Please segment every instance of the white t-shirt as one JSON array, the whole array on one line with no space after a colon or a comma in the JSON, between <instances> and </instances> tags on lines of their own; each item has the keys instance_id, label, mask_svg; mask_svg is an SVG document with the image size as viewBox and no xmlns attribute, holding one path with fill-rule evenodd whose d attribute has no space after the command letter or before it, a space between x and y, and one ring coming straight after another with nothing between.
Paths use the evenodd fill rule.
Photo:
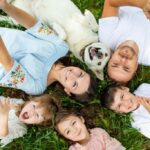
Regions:
<instances>
[{"instance_id":1,"label":"white t-shirt","mask_svg":"<svg viewBox=\"0 0 150 150\"><path fill-rule=\"evenodd\" d=\"M4 137L0 137L0 141L1 147L3 147L9 143L13 141L12 140L23 136L23 135L27 133L27 128L25 124L19 120L18 116L16 115L16 111L15 109L11 109L9 112L8 123L9 134L8 135ZM14 102L12 103L19 105L24 103L25 102L21 99L10 98L12 99L10 100ZM6 97L0 96L0 101L4 99Z\"/></svg>"},{"instance_id":2,"label":"white t-shirt","mask_svg":"<svg viewBox=\"0 0 150 150\"><path fill-rule=\"evenodd\" d=\"M99 19L99 38L101 42L105 44L113 50L114 50L123 42L127 40L133 40L138 45L139 49L139 53L138 60L139 64L148 65L149 67L150 63L150 22L145 16L142 10L142 9L135 7L129 7L125 6L127 7L120 7L118 16L102 18L103 19Z\"/></svg>"},{"instance_id":3,"label":"white t-shirt","mask_svg":"<svg viewBox=\"0 0 150 150\"><path fill-rule=\"evenodd\" d=\"M132 112L131 115L133 119L131 122L131 123L133 127L138 129L142 134L149 138L150 138L150 113L143 107L145 106L140 105L139 108ZM135 95L142 96L148 98L150 98L150 84L144 83L140 85L134 93Z\"/></svg>"}]
</instances>

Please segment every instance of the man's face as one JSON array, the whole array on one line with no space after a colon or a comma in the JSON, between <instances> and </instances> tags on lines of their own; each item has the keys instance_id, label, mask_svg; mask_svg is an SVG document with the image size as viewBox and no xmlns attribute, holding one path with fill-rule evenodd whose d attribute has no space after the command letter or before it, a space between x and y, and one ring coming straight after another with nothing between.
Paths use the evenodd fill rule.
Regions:
<instances>
[{"instance_id":1,"label":"man's face","mask_svg":"<svg viewBox=\"0 0 150 150\"><path fill-rule=\"evenodd\" d=\"M129 45L125 43L122 43L112 55L109 61L108 65L108 69L107 69L109 77L116 81L125 83L132 79L136 71L138 66L138 62L137 61L138 59L137 54L136 47Z\"/></svg>"},{"instance_id":2,"label":"man's face","mask_svg":"<svg viewBox=\"0 0 150 150\"><path fill-rule=\"evenodd\" d=\"M118 88L116 94L115 92L114 101L111 106L110 109L116 112L123 113L128 113L134 110L138 107L138 103L136 97L137 96L135 96L131 93L130 93L128 88L126 87L121 87L123 88Z\"/></svg>"}]
</instances>

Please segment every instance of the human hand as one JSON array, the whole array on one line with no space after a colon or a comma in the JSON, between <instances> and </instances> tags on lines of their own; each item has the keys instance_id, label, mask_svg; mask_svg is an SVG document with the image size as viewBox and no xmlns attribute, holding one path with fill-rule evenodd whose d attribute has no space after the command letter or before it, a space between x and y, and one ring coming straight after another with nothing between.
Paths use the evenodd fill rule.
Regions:
<instances>
[{"instance_id":1,"label":"human hand","mask_svg":"<svg viewBox=\"0 0 150 150\"><path fill-rule=\"evenodd\" d=\"M6 0L0 0L0 9L2 9L3 10L6 6L8 4Z\"/></svg>"},{"instance_id":2,"label":"human hand","mask_svg":"<svg viewBox=\"0 0 150 150\"><path fill-rule=\"evenodd\" d=\"M10 110L11 109L15 107L16 107L15 104L12 103L10 99L11 98L5 98L1 100L0 103L0 115L7 115Z\"/></svg>"},{"instance_id":3,"label":"human hand","mask_svg":"<svg viewBox=\"0 0 150 150\"><path fill-rule=\"evenodd\" d=\"M144 98L145 97L140 97L140 98L138 102L146 108L149 113L150 113L150 99Z\"/></svg>"},{"instance_id":4,"label":"human hand","mask_svg":"<svg viewBox=\"0 0 150 150\"><path fill-rule=\"evenodd\" d=\"M148 20L149 18L150 20L150 0L146 0L146 1L142 8L144 13Z\"/></svg>"}]
</instances>

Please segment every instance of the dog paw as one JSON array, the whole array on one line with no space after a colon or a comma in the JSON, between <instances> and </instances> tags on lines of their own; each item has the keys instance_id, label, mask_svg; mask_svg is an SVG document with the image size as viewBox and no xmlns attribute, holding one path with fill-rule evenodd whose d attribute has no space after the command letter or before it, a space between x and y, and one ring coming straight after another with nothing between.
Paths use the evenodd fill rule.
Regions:
<instances>
[{"instance_id":1,"label":"dog paw","mask_svg":"<svg viewBox=\"0 0 150 150\"><path fill-rule=\"evenodd\" d=\"M96 20L94 16L89 10L85 10L84 14L86 18L89 23L89 24L94 32L97 32L98 30L98 25Z\"/></svg>"},{"instance_id":2,"label":"dog paw","mask_svg":"<svg viewBox=\"0 0 150 150\"><path fill-rule=\"evenodd\" d=\"M52 27L54 31L58 34L59 38L63 39L61 40L66 40L67 36L67 35L62 27L58 24L54 22L53 24L52 22Z\"/></svg>"}]
</instances>

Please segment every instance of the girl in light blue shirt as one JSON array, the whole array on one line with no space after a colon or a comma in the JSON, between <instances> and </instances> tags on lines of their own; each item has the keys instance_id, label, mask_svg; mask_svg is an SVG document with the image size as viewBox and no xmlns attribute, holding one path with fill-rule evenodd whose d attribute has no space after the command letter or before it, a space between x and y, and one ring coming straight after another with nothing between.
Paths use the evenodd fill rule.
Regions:
<instances>
[{"instance_id":1,"label":"girl in light blue shirt","mask_svg":"<svg viewBox=\"0 0 150 150\"><path fill-rule=\"evenodd\" d=\"M66 68L63 64L55 63L58 59L66 55L68 51L68 45L57 36L48 26L44 24L41 20L37 22L37 20L25 12L7 3L6 0L0 0L0 8L9 15L22 25L28 30L24 31L20 31L14 29L0 28L0 37L1 35L0 44L0 85L2 86L11 87L23 90L29 94L36 95L43 93L47 86L53 83L53 82L58 81L64 87L64 91L69 95L74 95L74 98L81 100L87 100L91 99L94 94L94 89L92 86L96 84L94 84L90 75L81 69L77 67L70 66Z\"/></svg>"}]
</instances>

